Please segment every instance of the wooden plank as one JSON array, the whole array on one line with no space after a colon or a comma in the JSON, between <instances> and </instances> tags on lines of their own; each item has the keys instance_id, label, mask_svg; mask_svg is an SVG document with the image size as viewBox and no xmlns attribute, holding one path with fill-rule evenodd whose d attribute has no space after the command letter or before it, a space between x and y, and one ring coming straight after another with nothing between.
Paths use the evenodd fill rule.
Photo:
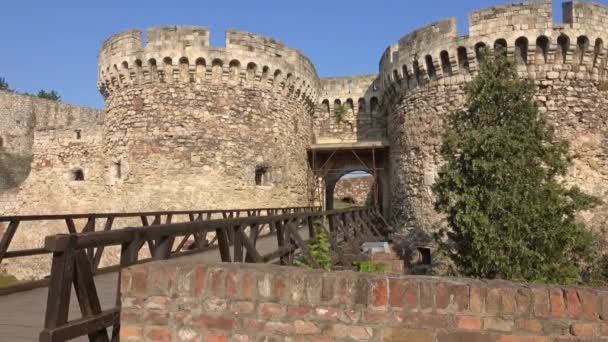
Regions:
<instances>
[{"instance_id":1,"label":"wooden plank","mask_svg":"<svg viewBox=\"0 0 608 342\"><path fill-rule=\"evenodd\" d=\"M236 227L232 228L234 231L233 249L234 253L233 262L242 263L243 261L243 242L242 240L244 235L243 227L241 226L234 226ZM249 251L247 254L249 255Z\"/></svg>"},{"instance_id":2,"label":"wooden plank","mask_svg":"<svg viewBox=\"0 0 608 342\"><path fill-rule=\"evenodd\" d=\"M68 230L69 233L72 234L77 234L77 231L74 222L75 221L71 218L66 218L65 220Z\"/></svg>"},{"instance_id":3,"label":"wooden plank","mask_svg":"<svg viewBox=\"0 0 608 342\"><path fill-rule=\"evenodd\" d=\"M20 221L11 221L9 224L0 241L0 262L2 261L6 254L19 225Z\"/></svg>"},{"instance_id":4,"label":"wooden plank","mask_svg":"<svg viewBox=\"0 0 608 342\"><path fill-rule=\"evenodd\" d=\"M63 251L54 252L53 255L47 300L45 319L44 325L45 329L54 329L64 325L67 321L70 302L71 287L73 282L74 270L75 265L74 260L74 249L73 248L67 248ZM56 240L63 240L61 241L56 241L57 245L64 243L74 246L75 236L71 235L64 235L62 236L57 236Z\"/></svg>"},{"instance_id":5,"label":"wooden plank","mask_svg":"<svg viewBox=\"0 0 608 342\"><path fill-rule=\"evenodd\" d=\"M308 260L310 264L314 268L320 268L320 265L316 261L309 249L307 244L303 240L300 236L296 228L293 224L289 224L286 229L289 236L302 251L302 252Z\"/></svg>"},{"instance_id":6,"label":"wooden plank","mask_svg":"<svg viewBox=\"0 0 608 342\"><path fill-rule=\"evenodd\" d=\"M222 262L231 262L230 249L230 243L229 243L227 234L225 228L217 228L216 230L216 234L218 241L218 245Z\"/></svg>"},{"instance_id":7,"label":"wooden plank","mask_svg":"<svg viewBox=\"0 0 608 342\"><path fill-rule=\"evenodd\" d=\"M100 330L120 323L120 312L119 308L114 308L102 312L101 314L91 317L79 319L68 323L60 327L54 328L45 328L40 334L39 338L40 342L64 342L85 335L92 330Z\"/></svg>"},{"instance_id":8,"label":"wooden plank","mask_svg":"<svg viewBox=\"0 0 608 342\"><path fill-rule=\"evenodd\" d=\"M259 263L263 261L262 257L256 249L252 241L247 237L242 229L237 232L234 234L240 236L240 239L244 246L247 250L248 255L251 255L251 257L255 263Z\"/></svg>"},{"instance_id":9,"label":"wooden plank","mask_svg":"<svg viewBox=\"0 0 608 342\"><path fill-rule=\"evenodd\" d=\"M102 257L105 246L101 246L96 249L95 254L93 261L93 272L96 272L99 267L100 262ZM113 225L114 220L114 216L109 216L106 220L103 231L110 231Z\"/></svg>"}]
</instances>

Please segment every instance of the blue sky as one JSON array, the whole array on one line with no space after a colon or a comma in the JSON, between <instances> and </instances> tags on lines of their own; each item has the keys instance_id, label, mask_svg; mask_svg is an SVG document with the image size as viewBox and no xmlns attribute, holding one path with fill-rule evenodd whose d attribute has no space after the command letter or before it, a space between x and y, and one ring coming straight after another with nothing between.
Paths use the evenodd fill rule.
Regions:
<instances>
[{"instance_id":1,"label":"blue sky","mask_svg":"<svg viewBox=\"0 0 608 342\"><path fill-rule=\"evenodd\" d=\"M104 39L113 33L131 28L145 29L150 26L184 24L210 27L212 46L223 46L225 28L234 28L274 37L304 52L315 64L320 76L336 76L377 72L380 56L387 46L418 27L446 17L454 16L458 18L460 32L466 32L468 11L505 3L505 0L427 0L423 1L389 0L370 1L350 0L265 1L245 0L216 1L190 0L169 1L111 0L100 1L82 0L25 0L15 1L1 0L0 41L0 74L18 91L36 92L41 88L58 90L64 102L99 108L103 108L103 99L95 88L97 53ZM561 1L554 1L554 8L561 8Z\"/></svg>"}]
</instances>

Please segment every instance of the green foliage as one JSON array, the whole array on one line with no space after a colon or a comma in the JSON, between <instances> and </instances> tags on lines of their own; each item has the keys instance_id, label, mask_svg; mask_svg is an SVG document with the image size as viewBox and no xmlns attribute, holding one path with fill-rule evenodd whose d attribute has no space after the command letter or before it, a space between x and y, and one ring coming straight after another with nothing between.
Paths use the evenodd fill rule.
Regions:
<instances>
[{"instance_id":1,"label":"green foliage","mask_svg":"<svg viewBox=\"0 0 608 342\"><path fill-rule=\"evenodd\" d=\"M445 161L434 188L437 209L446 214L449 228L441 231L436 236L438 242L462 275L485 278L519 279L529 281L570 283L580 278L583 267L593 262L593 235L574 219L577 212L595 206L600 200L582 193L578 188L566 189L555 178L564 175L570 162L566 142L558 140L534 104L532 85L518 79L513 64L505 57L483 58L479 74L466 88L468 110L449 114L445 119L442 154Z\"/></svg>"},{"instance_id":2,"label":"green foliage","mask_svg":"<svg viewBox=\"0 0 608 342\"><path fill-rule=\"evenodd\" d=\"M54 101L60 101L61 99L60 95L56 92L57 91L52 90L48 92L44 90L40 90L36 96L40 98L46 99Z\"/></svg>"},{"instance_id":3,"label":"green foliage","mask_svg":"<svg viewBox=\"0 0 608 342\"><path fill-rule=\"evenodd\" d=\"M329 245L327 233L323 226L319 221L315 221L314 224L315 233L315 237L309 242L309 249L313 257L316 262L323 270L330 271L333 265L330 252L330 245ZM293 265L310 268L312 266L305 258L301 258L302 259L295 261Z\"/></svg>"},{"instance_id":4,"label":"green foliage","mask_svg":"<svg viewBox=\"0 0 608 342\"><path fill-rule=\"evenodd\" d=\"M343 122L345 118L348 113L348 109L343 105L336 105L334 109L334 117L337 123L339 123Z\"/></svg>"},{"instance_id":5,"label":"green foliage","mask_svg":"<svg viewBox=\"0 0 608 342\"><path fill-rule=\"evenodd\" d=\"M387 271L387 266L386 264L376 263L372 261L356 261L352 263L358 267L359 272L364 273L381 274L385 274Z\"/></svg>"},{"instance_id":6,"label":"green foliage","mask_svg":"<svg viewBox=\"0 0 608 342\"><path fill-rule=\"evenodd\" d=\"M8 83L5 79L6 78L0 77L0 90L9 91L11 91L10 87Z\"/></svg>"}]
</instances>

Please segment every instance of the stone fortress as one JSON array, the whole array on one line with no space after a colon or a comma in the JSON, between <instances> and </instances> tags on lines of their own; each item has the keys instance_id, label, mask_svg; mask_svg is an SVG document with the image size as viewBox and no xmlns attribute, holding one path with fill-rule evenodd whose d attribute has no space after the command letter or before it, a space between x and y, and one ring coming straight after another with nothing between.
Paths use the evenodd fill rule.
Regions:
<instances>
[{"instance_id":1,"label":"stone fortress","mask_svg":"<svg viewBox=\"0 0 608 342\"><path fill-rule=\"evenodd\" d=\"M386 217L398 228L417 228L427 231L436 228L442 218L433 210L432 186L440 164L438 135L443 114L464 108L464 85L476 75L478 51L486 45L516 59L520 76L535 83L539 108L549 117L559 136L570 141L575 160L566 181L602 198L608 198L608 124L607 73L608 7L589 3L565 2L563 23L553 23L552 1L544 0L494 7L469 14L469 34L458 37L455 19L441 20L409 34L387 48L381 57L378 75L319 78L312 63L304 54L273 39L241 31L227 30L225 48L210 47L208 29L194 26L157 27L147 30L145 45L140 31L133 30L116 34L105 41L99 53L98 87L105 99L105 111L89 109L0 92L0 211L4 214L24 214L217 208L298 206L319 203L317 187L328 187L325 196L331 197L336 179L351 171L373 171L380 191L379 200ZM604 220L605 206L583 215L582 219L598 227ZM332 158L333 154L349 155L350 150L363 157ZM346 109L342 120L335 119L337 107ZM319 151L331 156L320 160Z\"/></svg>"}]
</instances>

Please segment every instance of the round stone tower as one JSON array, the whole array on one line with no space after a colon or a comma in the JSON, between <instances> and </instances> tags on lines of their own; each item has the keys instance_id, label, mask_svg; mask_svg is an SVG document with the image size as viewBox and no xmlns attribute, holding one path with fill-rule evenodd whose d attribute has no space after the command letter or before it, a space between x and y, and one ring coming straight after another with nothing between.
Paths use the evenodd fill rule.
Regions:
<instances>
[{"instance_id":1,"label":"round stone tower","mask_svg":"<svg viewBox=\"0 0 608 342\"><path fill-rule=\"evenodd\" d=\"M391 222L432 231L440 224L441 217L433 208L433 197L431 189L442 161L439 154L442 117L449 112L464 108L464 85L474 77L478 68L478 52L485 46L516 60L520 77L532 81L536 87L536 99L540 110L544 112L560 137L570 142L570 149L576 159L566 179L567 185L577 185L588 193L604 198L608 198L608 125L608 82L606 66L608 31L608 8L597 4L581 3L565 3L563 24L553 24L551 0L545 0L488 8L469 15L469 35L458 37L455 19L439 21L405 36L387 49L381 60L382 106L389 116L388 134L391 147L390 155L391 173ZM581 218L596 227L602 225L606 217L606 206L583 214Z\"/></svg>"},{"instance_id":2,"label":"round stone tower","mask_svg":"<svg viewBox=\"0 0 608 342\"><path fill-rule=\"evenodd\" d=\"M154 208L261 207L307 205L307 150L311 137L311 113L314 109L319 80L313 65L303 54L273 39L231 29L226 32L226 47L220 48L209 47L209 32L207 28L186 26L152 27L146 34L147 43L143 47L141 32L134 30L115 34L105 42L99 54L98 87L106 102L103 141L104 154L111 159L115 183L111 190L131 197L135 207Z\"/></svg>"}]
</instances>

